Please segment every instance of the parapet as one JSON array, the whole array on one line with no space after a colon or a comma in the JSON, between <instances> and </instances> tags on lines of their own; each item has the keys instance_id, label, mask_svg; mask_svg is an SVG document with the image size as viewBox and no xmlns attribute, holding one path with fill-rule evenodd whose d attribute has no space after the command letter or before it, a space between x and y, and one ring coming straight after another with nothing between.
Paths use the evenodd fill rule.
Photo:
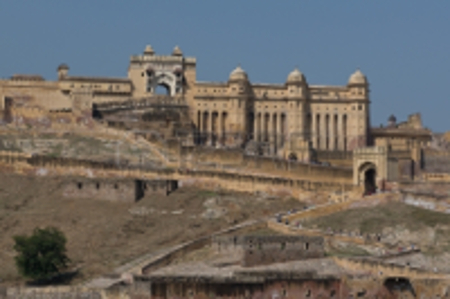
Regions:
<instances>
[{"instance_id":1,"label":"parapet","mask_svg":"<svg viewBox=\"0 0 450 299\"><path fill-rule=\"evenodd\" d=\"M261 265L314 258L319 258L324 256L324 238L315 236L294 236L272 235L259 236L257 235L248 235L244 236L234 236L218 237L214 239L212 245L216 252L229 255L236 255L240 257L241 265L245 267L249 267Z\"/></svg>"}]
</instances>

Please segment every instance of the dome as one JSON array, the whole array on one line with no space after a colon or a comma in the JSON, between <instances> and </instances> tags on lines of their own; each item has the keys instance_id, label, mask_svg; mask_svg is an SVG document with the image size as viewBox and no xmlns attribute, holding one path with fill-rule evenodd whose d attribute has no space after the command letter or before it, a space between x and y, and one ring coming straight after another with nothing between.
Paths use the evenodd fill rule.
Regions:
<instances>
[{"instance_id":1,"label":"dome","mask_svg":"<svg viewBox=\"0 0 450 299\"><path fill-rule=\"evenodd\" d=\"M178 46L175 46L175 47L172 53L173 56L182 56L183 54L181 50Z\"/></svg>"},{"instance_id":2,"label":"dome","mask_svg":"<svg viewBox=\"0 0 450 299\"><path fill-rule=\"evenodd\" d=\"M298 69L299 68L295 68L288 76L287 79L287 83L300 83L305 81L305 77L304 76Z\"/></svg>"},{"instance_id":3,"label":"dome","mask_svg":"<svg viewBox=\"0 0 450 299\"><path fill-rule=\"evenodd\" d=\"M151 45L147 45L144 51L144 54L147 55L154 55L155 52L154 51Z\"/></svg>"},{"instance_id":4,"label":"dome","mask_svg":"<svg viewBox=\"0 0 450 299\"><path fill-rule=\"evenodd\" d=\"M57 69L58 71L61 70L69 70L69 66L67 64L63 63L59 65Z\"/></svg>"},{"instance_id":5,"label":"dome","mask_svg":"<svg viewBox=\"0 0 450 299\"><path fill-rule=\"evenodd\" d=\"M249 80L248 79L246 72L239 66L238 66L230 73L229 80L230 81L245 80Z\"/></svg>"},{"instance_id":6,"label":"dome","mask_svg":"<svg viewBox=\"0 0 450 299\"><path fill-rule=\"evenodd\" d=\"M348 83L349 84L367 84L367 79L365 75L358 69L350 76Z\"/></svg>"}]
</instances>

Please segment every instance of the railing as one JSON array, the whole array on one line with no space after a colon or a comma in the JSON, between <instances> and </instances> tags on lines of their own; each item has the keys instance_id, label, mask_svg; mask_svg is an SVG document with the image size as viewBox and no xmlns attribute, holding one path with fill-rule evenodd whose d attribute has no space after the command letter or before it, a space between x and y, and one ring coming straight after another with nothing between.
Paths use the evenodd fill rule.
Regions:
<instances>
[{"instance_id":1,"label":"railing","mask_svg":"<svg viewBox=\"0 0 450 299\"><path fill-rule=\"evenodd\" d=\"M101 103L95 104L95 109L101 112L136 109L140 109L148 107L159 106L185 107L187 107L187 103L183 97L161 96L155 96L136 100L117 101Z\"/></svg>"}]
</instances>

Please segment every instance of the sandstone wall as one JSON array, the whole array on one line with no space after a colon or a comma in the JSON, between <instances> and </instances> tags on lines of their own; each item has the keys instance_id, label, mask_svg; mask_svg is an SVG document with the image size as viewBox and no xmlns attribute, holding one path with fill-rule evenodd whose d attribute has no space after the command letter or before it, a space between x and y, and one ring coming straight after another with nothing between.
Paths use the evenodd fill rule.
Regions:
<instances>
[{"instance_id":1,"label":"sandstone wall","mask_svg":"<svg viewBox=\"0 0 450 299\"><path fill-rule=\"evenodd\" d=\"M24 81L0 80L0 100L7 96L14 100L14 105L31 105L40 107L49 110L63 110L72 108L72 103L68 95L63 94L60 90L58 82L44 81Z\"/></svg>"},{"instance_id":2,"label":"sandstone wall","mask_svg":"<svg viewBox=\"0 0 450 299\"><path fill-rule=\"evenodd\" d=\"M247 267L276 263L281 263L285 262L313 258L319 258L324 256L324 241L322 237L299 236L246 236L244 239L244 248L242 260L242 266Z\"/></svg>"}]
</instances>

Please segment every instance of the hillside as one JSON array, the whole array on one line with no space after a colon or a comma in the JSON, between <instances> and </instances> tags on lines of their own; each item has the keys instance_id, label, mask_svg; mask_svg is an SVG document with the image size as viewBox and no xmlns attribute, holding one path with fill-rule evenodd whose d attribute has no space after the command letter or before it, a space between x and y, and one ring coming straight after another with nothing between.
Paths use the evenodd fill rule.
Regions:
<instances>
[{"instance_id":1,"label":"hillside","mask_svg":"<svg viewBox=\"0 0 450 299\"><path fill-rule=\"evenodd\" d=\"M80 274L76 281L106 273L123 264L143 254L171 246L190 239L205 235L248 219L271 215L277 212L293 208L301 209L304 205L295 199L277 199L247 194L227 193L219 193L188 188L181 188L167 197L163 196L144 197L139 203L132 204L116 203L98 200L78 199L69 199L61 196L64 178L35 178L1 174L0 179L0 229L1 233L0 246L1 250L0 255L0 279L4 282L20 281L14 265L13 235L30 234L35 227L56 226L66 234L68 241L68 254L73 262L72 266L80 268Z\"/></svg>"},{"instance_id":2,"label":"hillside","mask_svg":"<svg viewBox=\"0 0 450 299\"><path fill-rule=\"evenodd\" d=\"M441 253L450 251L450 215L423 209L405 204L401 202L392 201L376 206L355 208L307 221L303 223L303 227L318 228L325 230L330 229L334 231L346 231L381 234L381 241L394 246L413 243L419 245L422 251L430 253Z\"/></svg>"}]
</instances>

